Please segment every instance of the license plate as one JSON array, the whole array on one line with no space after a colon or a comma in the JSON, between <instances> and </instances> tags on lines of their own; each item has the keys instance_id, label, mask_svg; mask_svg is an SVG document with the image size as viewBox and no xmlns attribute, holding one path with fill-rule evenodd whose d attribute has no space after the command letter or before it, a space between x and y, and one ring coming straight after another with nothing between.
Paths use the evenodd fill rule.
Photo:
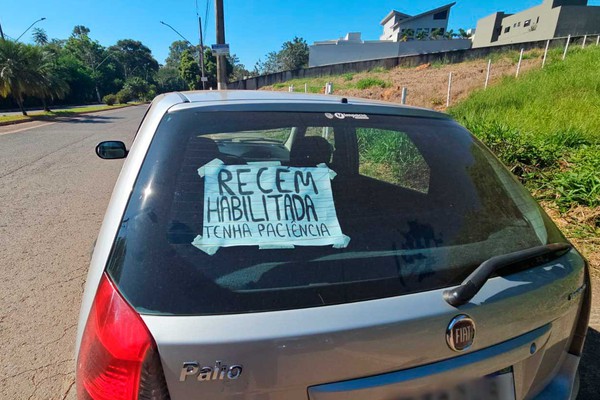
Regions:
<instances>
[{"instance_id":1,"label":"license plate","mask_svg":"<svg viewBox=\"0 0 600 400\"><path fill-rule=\"evenodd\" d=\"M434 392L408 397L401 397L397 400L515 400L514 380L514 376L512 368L508 368L478 380L458 385L454 388L441 390Z\"/></svg>"}]
</instances>

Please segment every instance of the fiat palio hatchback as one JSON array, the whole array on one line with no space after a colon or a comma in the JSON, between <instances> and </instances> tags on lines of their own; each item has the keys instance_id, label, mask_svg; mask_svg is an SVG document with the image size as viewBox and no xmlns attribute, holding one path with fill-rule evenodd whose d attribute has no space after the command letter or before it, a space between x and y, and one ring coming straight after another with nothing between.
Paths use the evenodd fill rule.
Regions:
<instances>
[{"instance_id":1,"label":"fiat palio hatchback","mask_svg":"<svg viewBox=\"0 0 600 400\"><path fill-rule=\"evenodd\" d=\"M82 304L77 341L77 392L80 399L164 399L359 400L445 399L568 399L577 396L577 369L587 328L590 304L588 266L523 187L479 141L449 117L441 113L364 100L282 93L225 91L178 93L157 96L146 113L130 151L120 142L102 142L95 151L104 159L127 158L117 183L93 255Z\"/></svg>"}]
</instances>

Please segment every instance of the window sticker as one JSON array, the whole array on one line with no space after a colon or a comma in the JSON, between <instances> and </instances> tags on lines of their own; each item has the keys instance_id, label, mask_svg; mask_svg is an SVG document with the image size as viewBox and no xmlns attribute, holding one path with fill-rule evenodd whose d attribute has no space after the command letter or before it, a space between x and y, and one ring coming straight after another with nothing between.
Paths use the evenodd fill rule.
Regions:
<instances>
[{"instance_id":1,"label":"window sticker","mask_svg":"<svg viewBox=\"0 0 600 400\"><path fill-rule=\"evenodd\" d=\"M261 249L276 249L293 248L297 246L325 246L330 245L336 248L345 248L351 239L343 234L336 214L331 187L331 181L337 175L324 164L314 167L292 167L277 165L273 163L250 163L246 165L225 165L221 160L216 159L198 169L199 175L204 178L204 191L203 230L191 244L210 255L215 254L220 247L245 246L257 246Z\"/></svg>"}]
</instances>

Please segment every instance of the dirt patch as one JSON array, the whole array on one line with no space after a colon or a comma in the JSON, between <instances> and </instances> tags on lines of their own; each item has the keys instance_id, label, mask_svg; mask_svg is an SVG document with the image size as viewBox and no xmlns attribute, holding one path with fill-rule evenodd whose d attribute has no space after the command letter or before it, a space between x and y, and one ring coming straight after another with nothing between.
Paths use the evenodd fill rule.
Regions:
<instances>
[{"instance_id":1,"label":"dirt patch","mask_svg":"<svg viewBox=\"0 0 600 400\"><path fill-rule=\"evenodd\" d=\"M561 230L585 257L590 262L592 276L600 282L600 209L582 206L577 206L566 212L560 213L551 203L543 202L542 205L545 210ZM600 305L594 308L600 310Z\"/></svg>"},{"instance_id":2,"label":"dirt patch","mask_svg":"<svg viewBox=\"0 0 600 400\"><path fill-rule=\"evenodd\" d=\"M487 60L477 60L458 64L439 65L425 64L415 68L397 68L381 73L360 73L355 75L353 80L358 80L368 77L374 77L386 80L391 87L385 88L370 88L366 90L354 89L336 89L335 94L401 103L402 88L406 87L408 92L407 99L408 105L442 110L446 109L449 75L452 71L453 78L451 94L451 105L465 98L475 90L484 88L487 69ZM490 84L494 84L504 77L516 74L516 65L512 59L501 59L493 63L490 75ZM541 66L541 60L534 58L522 61L521 73Z\"/></svg>"}]
</instances>

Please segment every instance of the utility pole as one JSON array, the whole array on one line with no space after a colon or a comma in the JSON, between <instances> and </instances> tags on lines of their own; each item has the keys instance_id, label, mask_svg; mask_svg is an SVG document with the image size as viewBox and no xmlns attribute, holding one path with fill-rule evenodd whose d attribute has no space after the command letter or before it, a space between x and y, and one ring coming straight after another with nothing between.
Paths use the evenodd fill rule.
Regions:
<instances>
[{"instance_id":1,"label":"utility pole","mask_svg":"<svg viewBox=\"0 0 600 400\"><path fill-rule=\"evenodd\" d=\"M216 31L216 44L225 44L224 16L223 7L223 0L215 0ZM217 55L217 74L218 90L225 90L227 82L226 73L226 56L222 55Z\"/></svg>"},{"instance_id":2,"label":"utility pole","mask_svg":"<svg viewBox=\"0 0 600 400\"><path fill-rule=\"evenodd\" d=\"M201 75L202 89L206 91L206 83L205 70L204 53L203 38L202 29L202 25L200 16L198 16L199 36L200 46L199 55L199 59L201 70Z\"/></svg>"}]
</instances>

